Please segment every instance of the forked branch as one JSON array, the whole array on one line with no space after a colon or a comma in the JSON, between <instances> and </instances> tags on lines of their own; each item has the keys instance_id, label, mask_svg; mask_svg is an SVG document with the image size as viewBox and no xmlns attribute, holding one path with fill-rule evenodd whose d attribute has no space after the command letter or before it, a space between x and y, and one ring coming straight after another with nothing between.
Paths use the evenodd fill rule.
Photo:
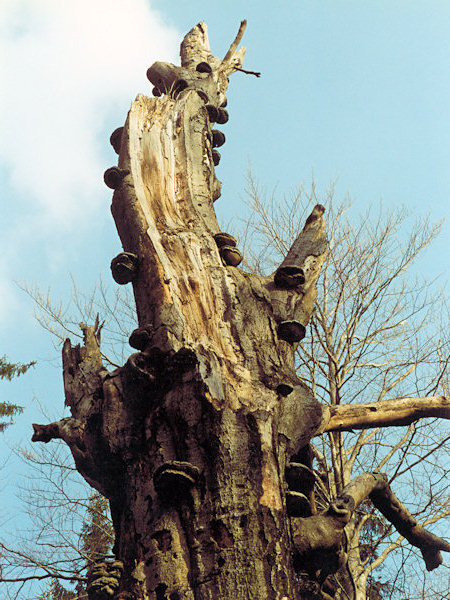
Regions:
<instances>
[{"instance_id":1,"label":"forked branch","mask_svg":"<svg viewBox=\"0 0 450 600\"><path fill-rule=\"evenodd\" d=\"M305 518L293 518L294 543L300 563L314 562L315 555L327 556L327 552L334 560L323 560L321 568L323 572L323 579L333 571L333 562L336 571L342 565L345 543L344 528L361 502L369 498L374 505L408 542L420 549L428 571L432 570L438 567L442 562L442 551L450 552L450 543L425 530L416 520L390 489L386 475L377 473L363 473L346 486L338 498L331 502L327 510L320 514ZM340 561L336 561L336 556L341 556Z\"/></svg>"}]
</instances>

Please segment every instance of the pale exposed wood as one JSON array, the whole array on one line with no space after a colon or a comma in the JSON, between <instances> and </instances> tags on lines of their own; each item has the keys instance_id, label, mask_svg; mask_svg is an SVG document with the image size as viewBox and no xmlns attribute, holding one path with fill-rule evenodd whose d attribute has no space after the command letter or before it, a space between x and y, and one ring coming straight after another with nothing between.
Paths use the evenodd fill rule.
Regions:
<instances>
[{"instance_id":1,"label":"pale exposed wood","mask_svg":"<svg viewBox=\"0 0 450 600\"><path fill-rule=\"evenodd\" d=\"M401 426L410 424L418 419L434 417L446 419L450 419L450 399L444 396L431 396L422 398L401 398L374 403L370 403L346 405L341 405L330 407L329 420L317 433L323 433L329 431L346 431L376 427Z\"/></svg>"},{"instance_id":2,"label":"pale exposed wood","mask_svg":"<svg viewBox=\"0 0 450 600\"><path fill-rule=\"evenodd\" d=\"M187 33L182 42L180 52L182 66L191 69L195 69L200 62L207 62L213 69L222 71L227 77L238 67L242 66L246 48L236 49L244 34L247 22L243 20L240 25L238 32L223 60L216 57L211 53L208 35L208 29L206 23L200 22Z\"/></svg>"},{"instance_id":3,"label":"pale exposed wood","mask_svg":"<svg viewBox=\"0 0 450 600\"><path fill-rule=\"evenodd\" d=\"M181 66L194 70L199 62L206 62L210 64L213 69L218 69L222 61L211 53L207 26L205 22L200 22L191 29L185 36L181 44L180 48Z\"/></svg>"},{"instance_id":4,"label":"pale exposed wood","mask_svg":"<svg viewBox=\"0 0 450 600\"><path fill-rule=\"evenodd\" d=\"M217 107L225 104L229 77L234 71L242 67L246 48L235 51L245 31L246 21L242 21L237 35L223 61L213 55L210 48L206 23L200 22L188 32L182 42L180 51L181 61L181 68L170 63L156 62L147 70L147 77L161 93L178 94L181 82L183 89L195 89L200 93L204 101ZM196 67L201 63L208 63L212 73L197 72Z\"/></svg>"},{"instance_id":5,"label":"pale exposed wood","mask_svg":"<svg viewBox=\"0 0 450 600\"><path fill-rule=\"evenodd\" d=\"M227 68L232 62L235 57L236 50L243 37L247 25L247 21L244 19L241 23L237 34L235 38L225 56L222 62L222 68ZM241 60L240 63L236 63L237 66L241 66L242 62Z\"/></svg>"},{"instance_id":6,"label":"pale exposed wood","mask_svg":"<svg viewBox=\"0 0 450 600\"><path fill-rule=\"evenodd\" d=\"M131 109L125 129L119 166L130 170L130 185L124 185L115 192L112 208L125 250L142 257L141 270L149 274L148 278L137 278L134 284L140 326L151 326L154 333L153 343L164 350L185 345L221 357L229 384L227 393L215 391L216 403L237 406L243 402L268 407L266 393L260 390L260 378L273 382L273 388L286 377L297 381L293 369L293 346L277 339L277 323L289 319L298 319L306 326L312 311L316 280L326 251L323 220L318 219L306 227L294 244L304 246L304 264L312 257L320 264L316 269L308 269L307 294L301 290L280 290L274 286L272 277L251 276L233 268L224 268L212 234L219 231L212 200L216 193L217 182L210 154L208 117L201 101L195 93L188 92L175 102L168 97L157 99L138 98ZM175 140L170 130L173 122L183 123ZM242 312L231 307L245 306L246 322L242 320ZM205 364L204 373L215 371ZM315 238L311 238L311 228L315 230ZM186 265L181 273L180 264ZM138 157L145 157L143 164Z\"/></svg>"}]
</instances>

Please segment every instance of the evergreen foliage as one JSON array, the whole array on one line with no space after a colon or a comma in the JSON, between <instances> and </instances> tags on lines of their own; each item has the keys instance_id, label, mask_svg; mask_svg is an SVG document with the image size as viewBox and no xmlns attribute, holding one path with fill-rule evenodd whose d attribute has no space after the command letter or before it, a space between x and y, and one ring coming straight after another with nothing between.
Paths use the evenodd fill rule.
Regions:
<instances>
[{"instance_id":1,"label":"evergreen foliage","mask_svg":"<svg viewBox=\"0 0 450 600\"><path fill-rule=\"evenodd\" d=\"M8 362L5 356L0 357L0 379L4 379L11 380L15 377L17 377L27 372L29 368L35 364L35 361L26 364L22 364L18 363L17 364Z\"/></svg>"},{"instance_id":2,"label":"evergreen foliage","mask_svg":"<svg viewBox=\"0 0 450 600\"><path fill-rule=\"evenodd\" d=\"M0 357L0 379L5 379L10 381L15 377L17 377L27 372L29 368L35 364L34 361L26 364L14 363L10 363L5 356ZM0 402L0 417L6 417L10 419L9 422L4 421L0 423L0 432L4 431L12 422L12 417L23 412L23 408L20 406L6 402Z\"/></svg>"},{"instance_id":3,"label":"evergreen foliage","mask_svg":"<svg viewBox=\"0 0 450 600\"><path fill-rule=\"evenodd\" d=\"M97 493L91 496L87 510L87 518L82 528L81 539L81 551L86 557L88 563L98 560L103 558L111 552L112 542L114 538L114 530L111 521L108 517L109 511L109 504L106 498Z\"/></svg>"},{"instance_id":4,"label":"evergreen foliage","mask_svg":"<svg viewBox=\"0 0 450 600\"><path fill-rule=\"evenodd\" d=\"M79 597L76 592L71 591L67 590L61 585L57 579L52 579L52 580L47 590L40 595L37 600L75 600Z\"/></svg>"}]
</instances>

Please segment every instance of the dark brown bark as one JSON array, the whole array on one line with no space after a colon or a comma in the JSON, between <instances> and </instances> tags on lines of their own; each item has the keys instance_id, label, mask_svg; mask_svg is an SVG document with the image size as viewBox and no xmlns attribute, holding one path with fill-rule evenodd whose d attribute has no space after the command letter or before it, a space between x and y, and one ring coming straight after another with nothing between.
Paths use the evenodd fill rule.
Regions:
<instances>
[{"instance_id":1,"label":"dark brown bark","mask_svg":"<svg viewBox=\"0 0 450 600\"><path fill-rule=\"evenodd\" d=\"M157 62L147 71L159 98L138 97L132 106L124 128L114 136L114 146L119 152L119 167L108 171L104 181L114 189L112 211L124 250L110 265L117 283L133 282L139 326L129 338L136 351L123 366L109 373L100 362L100 326L84 327L84 345L73 347L67 340L63 348L64 392L73 417L48 425L34 425L34 442L62 438L71 449L77 468L87 481L109 499L116 535L115 554L123 567L116 599L291 599L296 597L290 521L287 514L285 472L291 456L303 449L317 432L325 430L330 414L295 374L294 352L313 311L317 293L315 284L327 251L322 206L316 206L281 267L269 278L249 274L234 267L240 257L233 238L220 232L212 204L221 194L214 167L212 121L226 122L224 107L229 74L241 67L245 49L236 50L245 28L245 21L222 62L210 53L205 24L200 23L186 36L181 47L182 67ZM322 523L326 523L327 548L338 562L341 556L340 541L345 520L336 502L327 514L304 518L303 533L296 536L297 568L307 568L308 548L323 544ZM309 511L314 512L310 496Z\"/></svg>"}]
</instances>

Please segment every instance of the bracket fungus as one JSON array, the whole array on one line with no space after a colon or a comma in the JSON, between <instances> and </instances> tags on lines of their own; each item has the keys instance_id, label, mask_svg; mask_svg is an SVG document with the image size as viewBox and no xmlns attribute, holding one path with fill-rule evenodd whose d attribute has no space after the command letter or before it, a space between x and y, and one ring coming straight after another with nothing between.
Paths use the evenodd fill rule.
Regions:
<instances>
[{"instance_id":1,"label":"bracket fungus","mask_svg":"<svg viewBox=\"0 0 450 600\"><path fill-rule=\"evenodd\" d=\"M152 333L153 329L151 325L147 327L144 327L135 329L131 334L129 338L129 343L131 347L141 351L145 350L150 343L152 338Z\"/></svg>"},{"instance_id":2,"label":"bracket fungus","mask_svg":"<svg viewBox=\"0 0 450 600\"><path fill-rule=\"evenodd\" d=\"M157 380L157 368L159 365L157 360L152 356L143 352L137 352L137 353L130 355L124 366L124 372L127 372L129 382L131 381L134 386L140 386L141 391L148 391L149 387L154 388Z\"/></svg>"},{"instance_id":3,"label":"bracket fungus","mask_svg":"<svg viewBox=\"0 0 450 600\"><path fill-rule=\"evenodd\" d=\"M211 130L212 136L212 143L213 147L220 147L224 144L226 140L225 135L224 133L216 129Z\"/></svg>"},{"instance_id":4,"label":"bracket fungus","mask_svg":"<svg viewBox=\"0 0 450 600\"><path fill-rule=\"evenodd\" d=\"M118 167L112 167L107 169L104 173L104 182L109 188L114 190L119 188L125 176L126 176L131 172L127 169L122 169Z\"/></svg>"},{"instance_id":5,"label":"bracket fungus","mask_svg":"<svg viewBox=\"0 0 450 600\"><path fill-rule=\"evenodd\" d=\"M222 246L219 251L224 265L237 267L242 261L243 257L240 251L234 246Z\"/></svg>"},{"instance_id":6,"label":"bracket fungus","mask_svg":"<svg viewBox=\"0 0 450 600\"><path fill-rule=\"evenodd\" d=\"M115 282L121 285L129 283L133 281L137 273L139 260L135 254L127 252L122 252L111 261L111 268L112 276Z\"/></svg>"},{"instance_id":7,"label":"bracket fungus","mask_svg":"<svg viewBox=\"0 0 450 600\"><path fill-rule=\"evenodd\" d=\"M223 108L219 107L217 116L215 120L218 124L223 124L227 123L229 119L229 115L228 111Z\"/></svg>"},{"instance_id":8,"label":"bracket fungus","mask_svg":"<svg viewBox=\"0 0 450 600\"><path fill-rule=\"evenodd\" d=\"M294 343L299 342L305 337L306 331L305 327L299 322L295 320L288 320L280 323L278 327L278 337L290 343Z\"/></svg>"},{"instance_id":9,"label":"bracket fungus","mask_svg":"<svg viewBox=\"0 0 450 600\"><path fill-rule=\"evenodd\" d=\"M286 508L287 512L290 517L307 517L311 515L311 507L308 499L303 493L292 490L288 490L286 493Z\"/></svg>"},{"instance_id":10,"label":"bracket fungus","mask_svg":"<svg viewBox=\"0 0 450 600\"><path fill-rule=\"evenodd\" d=\"M214 240L215 240L218 247L220 248L224 246L228 246L235 247L237 243L237 241L235 237L230 234L224 232L220 232L214 235Z\"/></svg>"},{"instance_id":11,"label":"bracket fungus","mask_svg":"<svg viewBox=\"0 0 450 600\"><path fill-rule=\"evenodd\" d=\"M219 113L218 112L218 108L215 106L211 104L207 104L206 106L206 110L207 110L210 122L216 122L218 118Z\"/></svg>"},{"instance_id":12,"label":"bracket fungus","mask_svg":"<svg viewBox=\"0 0 450 600\"><path fill-rule=\"evenodd\" d=\"M243 257L240 251L236 248L237 240L230 234L224 232L220 232L216 234L215 233L214 238L219 249L220 255L224 264L228 266L237 266L243 261Z\"/></svg>"},{"instance_id":13,"label":"bracket fungus","mask_svg":"<svg viewBox=\"0 0 450 600\"><path fill-rule=\"evenodd\" d=\"M110 143L117 154L119 154L121 146L122 136L122 135L124 128L123 126L116 128L112 133L110 137Z\"/></svg>"},{"instance_id":14,"label":"bracket fungus","mask_svg":"<svg viewBox=\"0 0 450 600\"><path fill-rule=\"evenodd\" d=\"M304 284L305 280L304 272L302 268L296 265L281 265L277 270L274 276L274 282L277 287L285 289L292 289Z\"/></svg>"},{"instance_id":15,"label":"bracket fungus","mask_svg":"<svg viewBox=\"0 0 450 600\"><path fill-rule=\"evenodd\" d=\"M87 578L87 588L89 600L102 600L114 595L119 587L124 567L122 562L117 560L110 561L104 560L94 562L92 566L88 569Z\"/></svg>"},{"instance_id":16,"label":"bracket fungus","mask_svg":"<svg viewBox=\"0 0 450 600\"><path fill-rule=\"evenodd\" d=\"M196 67L196 71L202 73L212 73L212 67L206 62L200 62Z\"/></svg>"},{"instance_id":17,"label":"bracket fungus","mask_svg":"<svg viewBox=\"0 0 450 600\"><path fill-rule=\"evenodd\" d=\"M165 463L156 469L153 476L154 487L160 497L164 502L173 503L178 503L186 498L191 488L197 483L200 472L197 467L188 462L182 461L171 461Z\"/></svg>"}]
</instances>

